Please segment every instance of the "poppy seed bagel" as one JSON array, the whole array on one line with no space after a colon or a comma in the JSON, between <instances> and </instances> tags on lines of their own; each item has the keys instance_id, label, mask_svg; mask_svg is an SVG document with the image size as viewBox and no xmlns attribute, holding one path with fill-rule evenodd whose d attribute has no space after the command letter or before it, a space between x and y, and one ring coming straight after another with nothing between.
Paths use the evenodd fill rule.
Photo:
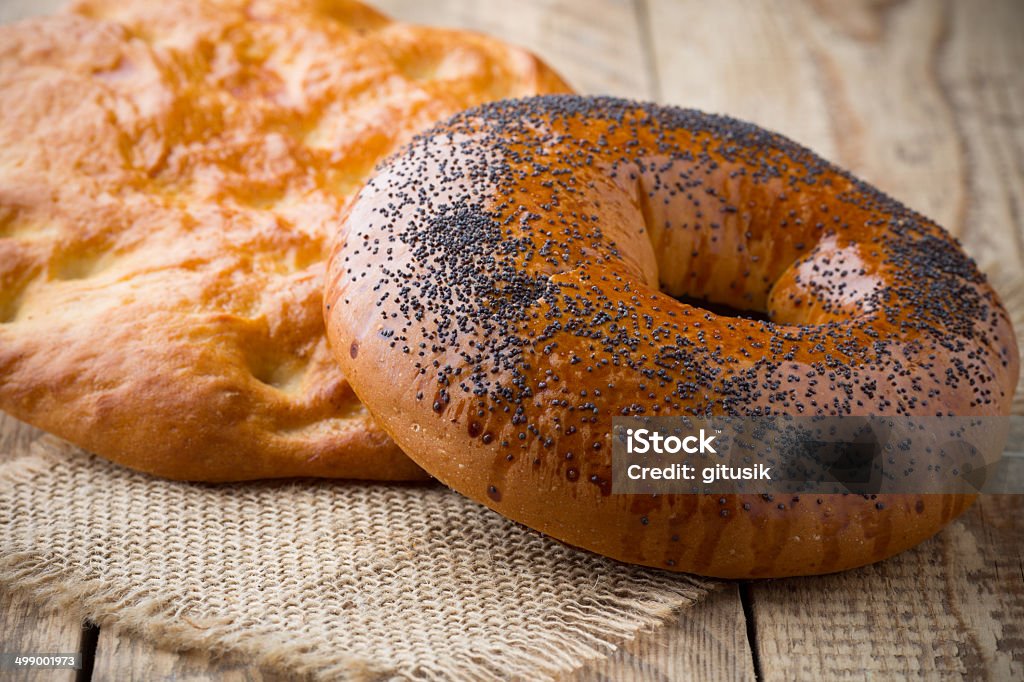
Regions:
<instances>
[{"instance_id":1,"label":"poppy seed bagel","mask_svg":"<svg viewBox=\"0 0 1024 682\"><path fill-rule=\"evenodd\" d=\"M971 504L971 495L835 495L773 499L759 495L619 495L610 492L612 418L625 415L1000 415L1008 412L1018 374L1018 347L1007 313L975 264L945 230L804 148L751 124L691 110L605 98L551 96L499 102L463 112L423 134L380 166L349 209L329 264L324 311L333 352L358 396L404 451L445 484L515 520L570 544L628 562L721 577L772 577L837 571L883 559L934 534ZM767 321L719 315L677 300L684 295L766 314Z\"/></svg>"}]
</instances>

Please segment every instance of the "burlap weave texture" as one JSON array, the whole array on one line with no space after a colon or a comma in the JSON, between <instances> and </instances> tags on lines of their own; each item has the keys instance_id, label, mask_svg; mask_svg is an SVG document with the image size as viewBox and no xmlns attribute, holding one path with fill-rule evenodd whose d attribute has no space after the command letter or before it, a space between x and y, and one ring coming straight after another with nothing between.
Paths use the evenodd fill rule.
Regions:
<instances>
[{"instance_id":1,"label":"burlap weave texture","mask_svg":"<svg viewBox=\"0 0 1024 682\"><path fill-rule=\"evenodd\" d=\"M329 679L379 677L442 679L539 678L570 671L701 597L712 585L694 578L622 565L547 539L439 486L367 484L303 481L218 486L175 483L152 478L103 462L49 436L34 443L29 453L0 465L0 580L52 604L75 608L99 622L144 634L162 646L241 655L271 669Z\"/></svg>"}]
</instances>

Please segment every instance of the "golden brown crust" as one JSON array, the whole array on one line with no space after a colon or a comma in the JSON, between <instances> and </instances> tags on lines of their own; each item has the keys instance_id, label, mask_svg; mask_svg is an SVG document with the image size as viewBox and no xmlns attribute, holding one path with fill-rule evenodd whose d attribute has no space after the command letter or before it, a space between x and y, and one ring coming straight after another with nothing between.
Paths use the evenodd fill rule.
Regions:
<instances>
[{"instance_id":1,"label":"golden brown crust","mask_svg":"<svg viewBox=\"0 0 1024 682\"><path fill-rule=\"evenodd\" d=\"M621 415L1007 415L1019 373L1017 341L1005 310L974 264L939 226L786 139L733 119L613 99L564 96L496 103L457 116L424 135L386 163L353 203L329 266L325 299L331 344L354 389L396 442L438 480L519 522L567 542L625 561L722 577L771 577L836 571L883 559L930 536L969 506L973 497L958 495L799 496L611 494L611 419ZM770 322L714 315L674 299L681 294L769 314Z\"/></svg>"},{"instance_id":2,"label":"golden brown crust","mask_svg":"<svg viewBox=\"0 0 1024 682\"><path fill-rule=\"evenodd\" d=\"M66 14L0 27L0 408L126 466L172 478L218 481L297 475L407 480L425 476L374 423L329 355L323 332L321 293L326 243L351 195L378 160L427 124L471 105L496 98L566 90L564 83L532 55L478 34L397 24L356 1L195 2L191 0L78 2Z\"/></svg>"}]
</instances>

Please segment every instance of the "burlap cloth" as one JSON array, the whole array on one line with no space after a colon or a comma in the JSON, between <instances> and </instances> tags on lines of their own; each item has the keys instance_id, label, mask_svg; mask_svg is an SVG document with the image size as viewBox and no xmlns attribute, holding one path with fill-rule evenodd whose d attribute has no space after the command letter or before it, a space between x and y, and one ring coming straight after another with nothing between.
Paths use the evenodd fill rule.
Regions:
<instances>
[{"instance_id":1,"label":"burlap cloth","mask_svg":"<svg viewBox=\"0 0 1024 682\"><path fill-rule=\"evenodd\" d=\"M543 678L572 670L690 605L713 587L713 582L620 564L549 540L439 486L300 481L213 486L160 481L105 462L47 435L13 456L10 442L0 468L0 581L51 605L74 609L92 620L145 635L164 648L199 648L220 655L241 655L268 669L327 678ZM0 431L14 421L0 417Z\"/></svg>"}]
</instances>

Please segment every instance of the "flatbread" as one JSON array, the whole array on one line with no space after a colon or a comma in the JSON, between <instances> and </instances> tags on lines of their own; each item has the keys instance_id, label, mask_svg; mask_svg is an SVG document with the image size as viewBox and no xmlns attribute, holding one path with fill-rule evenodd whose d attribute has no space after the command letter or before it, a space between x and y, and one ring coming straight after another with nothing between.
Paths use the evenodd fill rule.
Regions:
<instances>
[{"instance_id":1,"label":"flatbread","mask_svg":"<svg viewBox=\"0 0 1024 682\"><path fill-rule=\"evenodd\" d=\"M78 3L60 15L0 27L0 409L126 466L171 478L213 481L299 476L405 479L424 475L375 424L333 362L324 336L321 290L328 244L345 206L378 161L432 121L486 100L568 90L557 76L527 52L477 34L399 24L356 2L198 2L194 0L108 1Z\"/></svg>"}]
</instances>

